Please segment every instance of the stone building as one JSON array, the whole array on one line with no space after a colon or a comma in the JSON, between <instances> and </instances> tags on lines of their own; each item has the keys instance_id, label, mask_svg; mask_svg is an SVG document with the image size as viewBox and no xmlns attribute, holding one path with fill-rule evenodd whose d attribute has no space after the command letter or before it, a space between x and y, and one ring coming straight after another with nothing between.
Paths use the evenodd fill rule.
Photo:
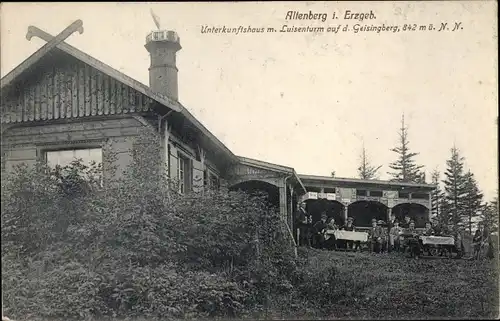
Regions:
<instances>
[{"instance_id":1,"label":"stone building","mask_svg":"<svg viewBox=\"0 0 500 321\"><path fill-rule=\"evenodd\" d=\"M386 191L401 191L406 185L395 186L383 181L333 180L305 175L299 175L291 168L235 155L194 117L180 101L178 94L178 84L176 54L181 48L180 39L174 31L152 31L146 38L145 48L150 53L149 86L144 85L68 44L63 42L36 59L29 58L1 79L1 126L2 168L7 171L21 163L34 164L38 159L52 164L64 164L75 157L102 162L106 178L106 168L111 165L119 167L118 176L130 164L134 138L144 130L162 138L158 160L159 166L166 167L171 178L179 179L179 193L187 193L205 185L218 185L222 183L234 189L267 191L270 199L279 209L291 230L293 224L292 214L298 200L314 198L314 192L326 197L335 192L334 206L343 211L341 206L352 207L343 199L361 200L360 190L367 190L366 197L380 197L380 203L391 208ZM410 197L399 197L397 202L402 199L430 208L428 193L432 187L427 186L411 186ZM47 41L53 40L53 36L39 30L37 36ZM108 156L110 149L118 153L117 159L111 161ZM356 191L347 196L347 190Z\"/></svg>"}]
</instances>

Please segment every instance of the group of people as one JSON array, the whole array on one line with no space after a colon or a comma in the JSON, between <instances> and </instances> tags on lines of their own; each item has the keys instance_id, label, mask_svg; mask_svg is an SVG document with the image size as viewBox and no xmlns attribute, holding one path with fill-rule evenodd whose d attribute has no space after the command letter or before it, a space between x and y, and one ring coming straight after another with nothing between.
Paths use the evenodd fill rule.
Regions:
<instances>
[{"instance_id":1,"label":"group of people","mask_svg":"<svg viewBox=\"0 0 500 321\"><path fill-rule=\"evenodd\" d=\"M304 246L327 249L334 249L340 247L348 248L359 247L359 242L336 240L335 235L326 235L326 230L339 230L354 231L353 218L348 218L347 222L343 225L337 224L334 218L328 217L326 213L321 213L321 219L313 224L312 221L312 216L308 214L305 208L305 203L300 203L299 208L296 214L297 238L299 246Z\"/></svg>"},{"instance_id":2,"label":"group of people","mask_svg":"<svg viewBox=\"0 0 500 321\"><path fill-rule=\"evenodd\" d=\"M391 215L391 218L386 227L383 220L372 219L372 225L368 232L369 236L368 241L370 247L370 251L377 253L392 252L399 252L403 251L407 248L413 248L417 235L435 235L436 233L432 226L432 222L426 222L425 229L423 232L418 232L415 227L415 222L406 214L402 223L401 223L396 219L395 215Z\"/></svg>"},{"instance_id":3,"label":"group of people","mask_svg":"<svg viewBox=\"0 0 500 321\"><path fill-rule=\"evenodd\" d=\"M367 244L370 251L375 253L396 252L406 252L419 255L423 250L430 254L429 245L424 245L419 236L450 236L454 237L454 246L447 247L447 251L451 252L453 247L459 255L464 254L464 247L460 231L452 226L433 226L432 222L425 222L425 230L416 230L414 221L406 214L403 221L399 222L393 214L387 224L382 220L372 219L371 226L368 230L368 240ZM312 216L307 213L306 209L306 205L303 201L300 205L296 214L297 239L299 246L304 246L327 249L332 249L343 248L356 251L362 247L360 241L337 240L332 233L325 233L328 231L335 230L356 231L353 218L348 216L346 223L342 225L338 225L334 218L328 217L325 212L321 214L321 219L313 224ZM484 228L480 227L476 233L473 240L474 250L474 257L478 256L481 248L485 248L485 244L491 243L491 238L487 237ZM487 252L493 252L492 245ZM443 255L442 251L439 255Z\"/></svg>"},{"instance_id":4,"label":"group of people","mask_svg":"<svg viewBox=\"0 0 500 321\"><path fill-rule=\"evenodd\" d=\"M393 226L390 231L390 241L393 249L397 251L407 251L414 256L419 256L423 251L432 256L430 249L430 245L424 244L420 236L438 236L453 237L454 241L454 245L447 245L438 255L444 255L446 250L450 255L454 248L458 255L462 255L464 248L461 234L457 229L453 229L451 226L444 228L438 226L434 227L431 221L426 222L424 230L416 230L415 223L409 216L405 216L405 220L400 228L398 221L393 218Z\"/></svg>"},{"instance_id":5,"label":"group of people","mask_svg":"<svg viewBox=\"0 0 500 321\"><path fill-rule=\"evenodd\" d=\"M321 215L321 219L313 224L312 217L306 210L306 205L303 201L300 205L296 214L297 238L299 246L305 246L319 248L330 249L343 248L356 251L361 249L361 242L357 241L341 240L337 240L333 234L326 235L326 231L338 230L351 231L356 231L354 224L354 218L348 217L346 223L342 225L338 225L333 217L328 217L324 211ZM409 233L416 233L415 227L415 223L411 221L409 216L405 216L405 221L400 225L393 214L387 228L384 221L372 219L372 226L368 231L368 244L371 251L377 253L395 251L399 251L402 247L401 236L405 231Z\"/></svg>"}]
</instances>

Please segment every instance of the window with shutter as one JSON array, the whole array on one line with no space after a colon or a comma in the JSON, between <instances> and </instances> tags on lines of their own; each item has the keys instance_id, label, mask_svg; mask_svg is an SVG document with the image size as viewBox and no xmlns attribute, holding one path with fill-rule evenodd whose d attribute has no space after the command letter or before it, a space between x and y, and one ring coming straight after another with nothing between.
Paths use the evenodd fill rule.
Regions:
<instances>
[{"instance_id":1,"label":"window with shutter","mask_svg":"<svg viewBox=\"0 0 500 321\"><path fill-rule=\"evenodd\" d=\"M210 184L211 188L218 189L220 188L220 182L218 177L214 174L210 174Z\"/></svg>"},{"instance_id":2,"label":"window with shutter","mask_svg":"<svg viewBox=\"0 0 500 321\"><path fill-rule=\"evenodd\" d=\"M182 155L178 154L178 168L179 190L180 194L184 194L191 190L191 185L190 164L190 160L186 157Z\"/></svg>"},{"instance_id":3,"label":"window with shutter","mask_svg":"<svg viewBox=\"0 0 500 321\"><path fill-rule=\"evenodd\" d=\"M198 192L202 190L204 182L204 177L203 179L204 173L204 166L201 162L196 160L192 160L192 181L193 191Z\"/></svg>"}]
</instances>

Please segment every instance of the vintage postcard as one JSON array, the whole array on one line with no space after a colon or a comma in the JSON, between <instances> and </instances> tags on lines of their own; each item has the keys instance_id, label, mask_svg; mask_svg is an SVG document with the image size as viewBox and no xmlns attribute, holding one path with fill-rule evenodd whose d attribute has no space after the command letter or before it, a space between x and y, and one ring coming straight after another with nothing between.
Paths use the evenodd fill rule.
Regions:
<instances>
[{"instance_id":1,"label":"vintage postcard","mask_svg":"<svg viewBox=\"0 0 500 321\"><path fill-rule=\"evenodd\" d=\"M215 2L1 3L1 13L2 320L119 320L250 319L497 319L499 314L498 93L497 1L348 1L270 2Z\"/></svg>"}]
</instances>

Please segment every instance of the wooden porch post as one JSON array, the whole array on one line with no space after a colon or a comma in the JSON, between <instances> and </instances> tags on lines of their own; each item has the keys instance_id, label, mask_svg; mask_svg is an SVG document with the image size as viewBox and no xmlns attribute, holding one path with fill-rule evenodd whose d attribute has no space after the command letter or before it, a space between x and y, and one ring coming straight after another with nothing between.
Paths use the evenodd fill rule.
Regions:
<instances>
[{"instance_id":1,"label":"wooden porch post","mask_svg":"<svg viewBox=\"0 0 500 321\"><path fill-rule=\"evenodd\" d=\"M428 193L428 209L427 220L430 221L431 221L432 213L432 202L431 193Z\"/></svg>"},{"instance_id":2,"label":"wooden porch post","mask_svg":"<svg viewBox=\"0 0 500 321\"><path fill-rule=\"evenodd\" d=\"M165 120L165 123L164 134L162 138L163 140L163 146L164 150L163 155L164 159L163 161L164 167L169 175L170 173L170 167L169 169L170 163L170 156L168 147L169 143L170 132L169 129L168 124ZM170 174L169 177L170 179Z\"/></svg>"},{"instance_id":3,"label":"wooden porch post","mask_svg":"<svg viewBox=\"0 0 500 321\"><path fill-rule=\"evenodd\" d=\"M291 238L291 243L294 248L294 254L296 258L298 256L297 249L297 243L295 242L294 235L291 224L291 218L293 214L288 215L287 208L287 190L286 185L279 188L280 212L280 214L284 220L287 226L285 227ZM289 210L292 210L291 206ZM292 202L291 200L290 205Z\"/></svg>"},{"instance_id":4,"label":"wooden porch post","mask_svg":"<svg viewBox=\"0 0 500 321\"><path fill-rule=\"evenodd\" d=\"M286 221L288 224L287 210L286 191L286 186L284 187L279 187L279 203L280 214Z\"/></svg>"},{"instance_id":5,"label":"wooden porch post","mask_svg":"<svg viewBox=\"0 0 500 321\"><path fill-rule=\"evenodd\" d=\"M291 185L290 187L290 193L289 210L289 225L292 230L293 228L293 214L294 210L293 205L293 195L294 189Z\"/></svg>"}]
</instances>

